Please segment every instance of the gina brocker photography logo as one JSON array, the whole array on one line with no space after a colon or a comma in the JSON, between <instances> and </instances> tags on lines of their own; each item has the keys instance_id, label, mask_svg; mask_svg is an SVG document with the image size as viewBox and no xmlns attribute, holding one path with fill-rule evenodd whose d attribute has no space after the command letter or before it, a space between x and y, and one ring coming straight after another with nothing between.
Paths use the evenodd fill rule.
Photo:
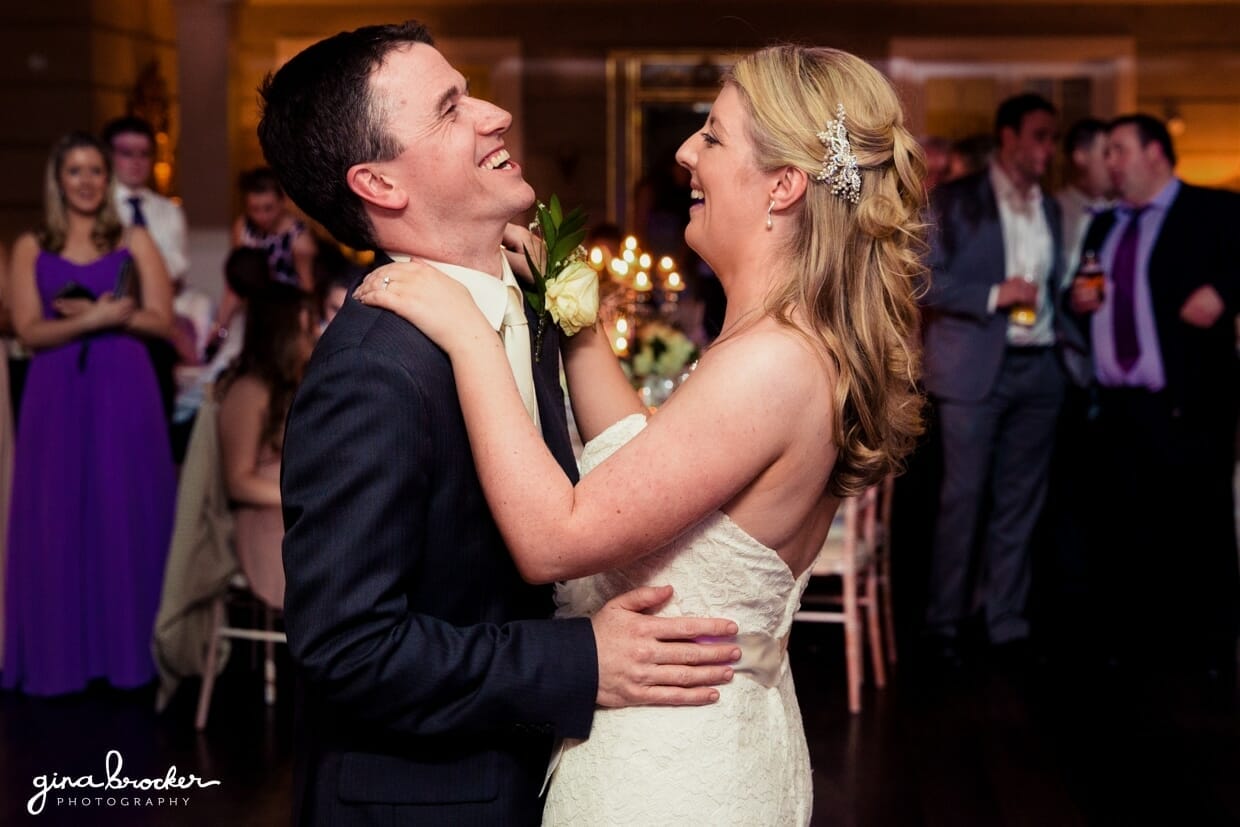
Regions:
<instances>
[{"instance_id":1,"label":"gina brocker photography logo","mask_svg":"<svg viewBox=\"0 0 1240 827\"><path fill-rule=\"evenodd\" d=\"M54 774L37 776L33 779L34 795L26 802L29 815L39 815L50 802L53 807L92 808L177 808L189 806L190 798L184 791L202 789L220 785L220 781L200 778L193 774L181 775L173 764L163 776L150 778L132 778L123 774L123 758L119 750L110 750L105 757L105 774L101 779L92 774L77 776Z\"/></svg>"}]
</instances>

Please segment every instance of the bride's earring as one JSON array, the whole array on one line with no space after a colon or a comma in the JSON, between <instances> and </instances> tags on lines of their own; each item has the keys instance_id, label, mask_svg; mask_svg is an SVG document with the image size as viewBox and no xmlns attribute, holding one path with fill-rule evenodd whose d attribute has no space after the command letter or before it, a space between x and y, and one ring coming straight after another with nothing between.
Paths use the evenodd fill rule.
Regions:
<instances>
[{"instance_id":1,"label":"bride's earring","mask_svg":"<svg viewBox=\"0 0 1240 827\"><path fill-rule=\"evenodd\" d=\"M772 211L776 201L771 200L767 210L765 226L768 231L773 230Z\"/></svg>"}]
</instances>

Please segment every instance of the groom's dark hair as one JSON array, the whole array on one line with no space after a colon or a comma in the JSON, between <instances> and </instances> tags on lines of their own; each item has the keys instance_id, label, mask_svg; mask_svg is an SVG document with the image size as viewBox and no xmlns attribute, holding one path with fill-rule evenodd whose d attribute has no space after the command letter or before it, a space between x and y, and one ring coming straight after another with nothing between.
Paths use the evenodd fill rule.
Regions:
<instances>
[{"instance_id":1,"label":"groom's dark hair","mask_svg":"<svg viewBox=\"0 0 1240 827\"><path fill-rule=\"evenodd\" d=\"M399 24L369 26L338 34L304 49L273 74L269 74L259 88L263 109L257 132L265 157L295 205L321 224L339 241L356 249L376 249L373 228L363 208L361 199L347 186L347 170L357 163L392 160L404 149L386 130L384 101L372 97L369 77L393 50L412 43L434 44L428 29L414 20Z\"/></svg>"}]
</instances>

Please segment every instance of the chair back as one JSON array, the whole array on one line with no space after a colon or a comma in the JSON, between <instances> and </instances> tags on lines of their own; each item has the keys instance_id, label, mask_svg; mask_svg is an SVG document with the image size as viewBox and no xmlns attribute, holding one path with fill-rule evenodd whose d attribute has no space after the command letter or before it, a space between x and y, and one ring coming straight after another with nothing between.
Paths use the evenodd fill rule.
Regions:
<instances>
[{"instance_id":1,"label":"chair back","mask_svg":"<svg viewBox=\"0 0 1240 827\"><path fill-rule=\"evenodd\" d=\"M860 494L843 500L839 506L827 536L811 569L812 576L837 576L846 570L855 572L865 567L872 558L878 541L878 515L879 491L878 486L871 486Z\"/></svg>"}]
</instances>

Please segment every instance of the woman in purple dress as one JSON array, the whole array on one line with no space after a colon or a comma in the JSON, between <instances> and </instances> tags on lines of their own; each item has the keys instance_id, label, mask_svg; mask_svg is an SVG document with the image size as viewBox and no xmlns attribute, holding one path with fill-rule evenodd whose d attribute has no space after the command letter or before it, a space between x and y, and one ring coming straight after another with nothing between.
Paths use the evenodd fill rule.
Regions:
<instances>
[{"instance_id":1,"label":"woman in purple dress","mask_svg":"<svg viewBox=\"0 0 1240 827\"><path fill-rule=\"evenodd\" d=\"M0 686L42 696L78 691L99 677L122 689L141 686L155 677L150 644L172 524L175 478L156 379L141 337L165 336L172 321L170 282L152 238L142 227L123 230L111 199L111 167L102 145L89 134L71 133L55 144L47 165L44 230L19 238L12 254L11 291L14 326L22 343L34 351L18 421L5 602L5 657Z\"/></svg>"}]
</instances>

